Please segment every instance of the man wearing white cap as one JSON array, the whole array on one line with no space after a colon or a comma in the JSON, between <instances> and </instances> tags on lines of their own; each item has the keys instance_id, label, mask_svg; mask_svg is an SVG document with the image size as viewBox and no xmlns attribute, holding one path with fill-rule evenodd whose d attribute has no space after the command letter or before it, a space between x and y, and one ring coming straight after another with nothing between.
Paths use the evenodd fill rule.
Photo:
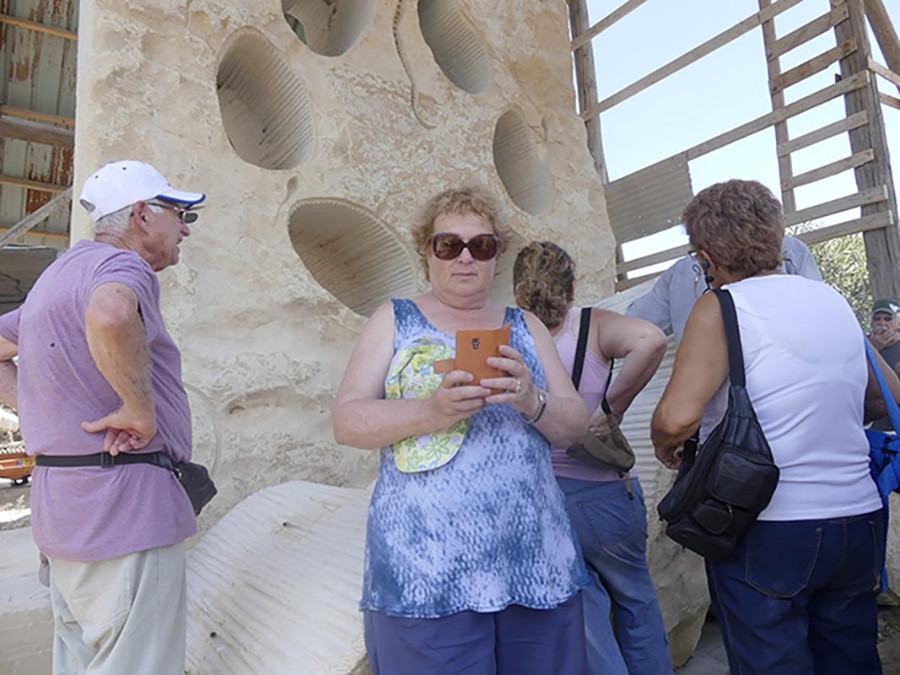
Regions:
<instances>
[{"instance_id":1,"label":"man wearing white cap","mask_svg":"<svg viewBox=\"0 0 900 675\"><path fill-rule=\"evenodd\" d=\"M0 317L0 400L17 407L28 454L37 456L31 498L33 535L38 548L49 560L51 601L54 619L53 673L176 675L184 672L186 629L184 540L197 532L192 504L174 474L148 457L187 462L191 453L190 410L181 379L180 353L165 328L159 306L159 285L156 273L178 261L179 246L198 214L190 209L204 200L204 194L175 190L153 166L138 161L120 161L106 165L86 180L80 200L94 221L94 240L80 241L45 270L20 308ZM18 369L11 361L18 354Z\"/></svg>"}]
</instances>

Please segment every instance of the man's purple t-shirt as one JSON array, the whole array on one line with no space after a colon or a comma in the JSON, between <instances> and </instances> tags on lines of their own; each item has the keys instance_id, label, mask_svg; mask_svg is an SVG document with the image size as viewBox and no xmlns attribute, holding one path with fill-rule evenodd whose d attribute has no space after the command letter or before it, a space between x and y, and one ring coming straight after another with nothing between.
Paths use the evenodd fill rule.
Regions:
<instances>
[{"instance_id":1,"label":"man's purple t-shirt","mask_svg":"<svg viewBox=\"0 0 900 675\"><path fill-rule=\"evenodd\" d=\"M165 328L159 307L159 283L154 271L137 253L92 241L80 241L44 271L20 308L0 317L0 337L19 345L18 398L20 426L29 455L78 455L102 452L104 433L86 434L80 423L101 418L121 406L121 400L97 368L87 346L84 314L92 291L102 284L113 282L128 286L137 296L148 339L158 433L141 452L166 451L177 460L189 460L191 453L191 421L187 396L181 382L181 355ZM179 542L196 533L196 523L190 501L172 472L150 464L111 467L35 467L31 492L32 526L36 545L47 557L79 562L93 562Z\"/></svg>"}]
</instances>

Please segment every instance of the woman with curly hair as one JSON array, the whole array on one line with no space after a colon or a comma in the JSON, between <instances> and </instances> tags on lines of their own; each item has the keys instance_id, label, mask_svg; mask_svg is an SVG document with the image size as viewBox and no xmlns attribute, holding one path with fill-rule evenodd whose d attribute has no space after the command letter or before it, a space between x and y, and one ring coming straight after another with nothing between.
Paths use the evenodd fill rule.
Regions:
<instances>
[{"instance_id":1,"label":"woman with curly hair","mask_svg":"<svg viewBox=\"0 0 900 675\"><path fill-rule=\"evenodd\" d=\"M732 673L756 674L877 675L882 672L876 647L877 632L876 597L884 554L884 511L869 469L869 447L863 428L864 412L884 414L885 409L873 370L867 365L864 334L844 297L825 283L779 272L784 231L781 204L766 187L755 181L731 180L701 190L685 209L684 220L693 253L713 289L726 288L735 303L746 377L746 389L781 476L771 501L739 543L733 560L705 563L713 609L721 627ZM682 444L697 430L707 405L727 396L729 364L726 335L719 300L711 293L699 298L688 319L676 357L673 374L652 418L652 438L658 459L674 470L682 465ZM882 360L880 366L895 396L900 395L900 380Z\"/></svg>"},{"instance_id":2,"label":"woman with curly hair","mask_svg":"<svg viewBox=\"0 0 900 675\"><path fill-rule=\"evenodd\" d=\"M544 326L530 314L492 302L487 296L507 237L506 219L493 195L478 187L448 190L431 199L413 235L432 287L420 297L387 301L373 314L356 343L333 406L335 440L359 448L382 448L379 473L368 513L363 596L365 640L373 675L457 675L583 675L585 655L581 590L587 575L549 462L549 443L566 444L577 440L577 429L587 425L587 412L569 380ZM463 329L492 329L511 324L511 342L486 361L504 375L475 381L473 374L457 369L440 377L433 364L454 355L456 331Z\"/></svg>"},{"instance_id":3,"label":"woman with curly hair","mask_svg":"<svg viewBox=\"0 0 900 675\"><path fill-rule=\"evenodd\" d=\"M566 445L554 444L551 448L551 460L557 480L566 497L567 508L580 542L590 578L589 587L583 592L589 671L592 675L664 675L673 671L666 633L646 558L647 520L642 490L637 475L589 466L566 454ZM579 391L591 414L590 429L596 433L608 433L610 421L600 405L605 393L616 424L657 369L667 345L663 333L649 322L594 307L591 311L587 346ZM558 245L545 241L531 243L519 253L514 266L515 299L519 306L534 313L550 331L565 368L572 373L582 309L574 305L575 269L571 257ZM606 390L613 359L624 359L620 372Z\"/></svg>"}]
</instances>

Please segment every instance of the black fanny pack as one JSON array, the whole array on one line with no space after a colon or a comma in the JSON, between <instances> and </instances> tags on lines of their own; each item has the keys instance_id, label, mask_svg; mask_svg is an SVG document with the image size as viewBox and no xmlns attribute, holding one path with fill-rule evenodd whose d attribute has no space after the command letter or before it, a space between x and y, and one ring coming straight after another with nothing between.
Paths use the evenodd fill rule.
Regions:
<instances>
[{"instance_id":1,"label":"black fanny pack","mask_svg":"<svg viewBox=\"0 0 900 675\"><path fill-rule=\"evenodd\" d=\"M137 464L150 464L171 471L183 487L192 505L195 515L199 515L202 509L216 494L217 490L206 468L202 465L190 462L177 462L164 452L145 453L141 454L121 453L115 456L105 452L92 454L67 456L52 455L40 455L35 458L36 466L59 467L77 467L94 466L106 468Z\"/></svg>"}]
</instances>

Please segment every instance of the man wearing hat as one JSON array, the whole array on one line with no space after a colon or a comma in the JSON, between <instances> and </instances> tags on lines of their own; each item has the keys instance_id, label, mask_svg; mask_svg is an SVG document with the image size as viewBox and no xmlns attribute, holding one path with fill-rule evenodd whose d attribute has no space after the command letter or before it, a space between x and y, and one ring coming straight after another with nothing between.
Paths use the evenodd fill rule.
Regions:
<instances>
[{"instance_id":1,"label":"man wearing hat","mask_svg":"<svg viewBox=\"0 0 900 675\"><path fill-rule=\"evenodd\" d=\"M17 408L28 453L37 457L31 492L31 522L36 545L49 562L49 583L54 620L53 673L176 675L184 672L186 633L185 561L183 541L197 531L191 501L172 471L144 460L159 453L179 462L191 458L191 416L181 377L180 353L165 328L160 312L158 272L178 262L180 245L198 214L190 209L204 200L204 194L175 190L154 167L138 161L120 161L106 165L86 180L79 200L94 220L94 239L79 241L43 272L21 307L0 317L0 399ZM18 369L11 359L18 354Z\"/></svg>"},{"instance_id":2,"label":"man wearing hat","mask_svg":"<svg viewBox=\"0 0 900 675\"><path fill-rule=\"evenodd\" d=\"M877 300L873 305L871 320L871 329L870 340L872 344L880 353L891 368L897 370L900 365L900 304L891 298ZM879 430L888 431L894 429L890 419L887 416L873 422L872 427Z\"/></svg>"}]
</instances>

